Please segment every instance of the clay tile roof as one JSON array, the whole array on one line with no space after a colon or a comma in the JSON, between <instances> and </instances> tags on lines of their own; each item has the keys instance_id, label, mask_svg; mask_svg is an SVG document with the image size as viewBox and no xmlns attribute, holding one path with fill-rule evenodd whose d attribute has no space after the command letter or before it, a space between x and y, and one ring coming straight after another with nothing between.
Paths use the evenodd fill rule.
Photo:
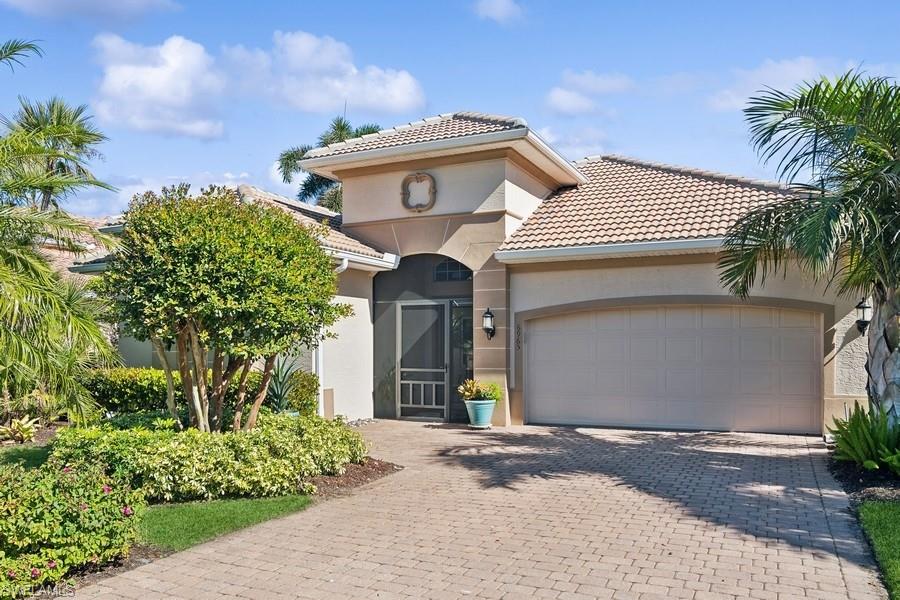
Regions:
<instances>
[{"instance_id":1,"label":"clay tile roof","mask_svg":"<svg viewBox=\"0 0 900 600\"><path fill-rule=\"evenodd\" d=\"M777 183L753 180L712 172L678 167L617 156L599 156L574 163L589 180L586 184L560 190L546 199L524 223L500 246L499 250L518 250L722 237L735 221L753 207L791 197L792 191Z\"/></svg>"},{"instance_id":2,"label":"clay tile roof","mask_svg":"<svg viewBox=\"0 0 900 600\"><path fill-rule=\"evenodd\" d=\"M418 143L436 141L522 128L526 128L527 124L523 119L473 112L458 112L443 114L407 124L379 131L375 133L333 144L307 152L304 158L317 158L347 154L355 152L408 145Z\"/></svg>"},{"instance_id":3,"label":"clay tile roof","mask_svg":"<svg viewBox=\"0 0 900 600\"><path fill-rule=\"evenodd\" d=\"M265 191L250 185L243 184L238 186L237 190L242 199L253 202L257 202L280 208L292 214L299 222L307 224L326 224L329 228L328 234L322 245L329 249L350 252L356 254L378 258L383 258L383 253L344 233L341 229L342 220L341 215L324 208L297 201Z\"/></svg>"}]
</instances>

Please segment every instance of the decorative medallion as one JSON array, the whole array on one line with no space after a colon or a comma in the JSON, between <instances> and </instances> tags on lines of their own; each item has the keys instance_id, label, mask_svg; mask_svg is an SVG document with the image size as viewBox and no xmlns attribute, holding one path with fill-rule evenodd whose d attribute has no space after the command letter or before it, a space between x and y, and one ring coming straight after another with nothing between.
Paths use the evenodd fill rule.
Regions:
<instances>
[{"instance_id":1,"label":"decorative medallion","mask_svg":"<svg viewBox=\"0 0 900 600\"><path fill-rule=\"evenodd\" d=\"M434 205L436 201L436 186L434 178L429 173L414 173L408 175L403 179L401 189L401 199L404 207L409 210L416 212L422 212L430 210ZM414 205L410 203L410 185L413 183L422 183L427 181L428 187L428 199L427 203L419 203Z\"/></svg>"}]
</instances>

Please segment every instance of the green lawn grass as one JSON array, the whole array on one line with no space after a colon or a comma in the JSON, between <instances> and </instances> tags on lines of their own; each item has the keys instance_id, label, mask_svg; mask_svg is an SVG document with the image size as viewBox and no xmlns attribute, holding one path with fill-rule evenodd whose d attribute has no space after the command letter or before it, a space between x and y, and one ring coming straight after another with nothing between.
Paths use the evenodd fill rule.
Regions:
<instances>
[{"instance_id":1,"label":"green lawn grass","mask_svg":"<svg viewBox=\"0 0 900 600\"><path fill-rule=\"evenodd\" d=\"M0 465L10 465L16 463L22 463L25 468L30 469L36 468L46 462L50 452L50 448L46 446L9 446L7 447L0 447Z\"/></svg>"},{"instance_id":2,"label":"green lawn grass","mask_svg":"<svg viewBox=\"0 0 900 600\"><path fill-rule=\"evenodd\" d=\"M859 509L862 525L872 544L877 559L881 568L885 582L892 600L900 600L900 502L876 501L868 501L862 503Z\"/></svg>"},{"instance_id":3,"label":"green lawn grass","mask_svg":"<svg viewBox=\"0 0 900 600\"><path fill-rule=\"evenodd\" d=\"M174 551L181 550L227 533L277 517L302 510L311 502L310 496L300 495L267 498L219 500L150 506L140 524L140 534L141 542L161 549Z\"/></svg>"}]
</instances>

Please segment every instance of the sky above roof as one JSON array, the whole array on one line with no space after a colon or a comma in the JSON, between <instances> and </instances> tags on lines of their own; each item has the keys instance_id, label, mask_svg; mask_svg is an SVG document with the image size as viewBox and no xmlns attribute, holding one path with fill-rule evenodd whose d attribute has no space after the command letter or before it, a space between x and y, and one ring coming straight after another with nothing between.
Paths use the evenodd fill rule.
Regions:
<instances>
[{"instance_id":1,"label":"sky above roof","mask_svg":"<svg viewBox=\"0 0 900 600\"><path fill-rule=\"evenodd\" d=\"M541 0L467 0L459 2L295 2L268 0L226 3L209 0L0 0L0 38L39 39L46 56L28 61L26 68L0 72L0 114L13 114L19 94L37 101L57 94L71 103L86 103L109 139L93 171L120 190L82 192L66 201L71 211L92 216L121 212L133 194L186 180L193 185L250 183L277 193L293 195L297 185L283 185L273 166L280 150L314 141L333 116L344 113L354 124L375 123L387 127L445 112L467 110L519 116L570 160L607 152L757 178L775 178L774 166L760 165L749 143L741 109L749 95L766 85L785 89L805 80L859 66L873 75L900 75L895 28L900 16L900 3L858 1L848 13L846 1L724 3L720 2L573 2ZM864 26L854 26L854 15L866 15Z\"/></svg>"}]
</instances>

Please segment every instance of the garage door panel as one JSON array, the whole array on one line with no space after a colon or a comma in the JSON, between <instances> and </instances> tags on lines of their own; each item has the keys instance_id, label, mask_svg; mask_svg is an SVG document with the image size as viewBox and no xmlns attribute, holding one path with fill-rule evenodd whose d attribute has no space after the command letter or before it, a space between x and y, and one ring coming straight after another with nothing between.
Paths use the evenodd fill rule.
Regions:
<instances>
[{"instance_id":1,"label":"garage door panel","mask_svg":"<svg viewBox=\"0 0 900 600\"><path fill-rule=\"evenodd\" d=\"M639 362L644 361L654 362L658 359L660 338L654 337L644 337L632 337L630 341L629 354L629 359L634 362L635 360Z\"/></svg>"},{"instance_id":2,"label":"garage door panel","mask_svg":"<svg viewBox=\"0 0 900 600\"><path fill-rule=\"evenodd\" d=\"M721 333L711 334L704 332L700 340L700 360L705 363L716 362L725 362L729 363L733 362L736 352L736 341L732 335L728 333L723 334Z\"/></svg>"},{"instance_id":3,"label":"garage door panel","mask_svg":"<svg viewBox=\"0 0 900 600\"><path fill-rule=\"evenodd\" d=\"M740 354L740 360L744 362L763 361L771 361L775 360L777 356L776 349L776 341L771 334L766 334L754 333L741 336L739 340Z\"/></svg>"},{"instance_id":4,"label":"garage door panel","mask_svg":"<svg viewBox=\"0 0 900 600\"><path fill-rule=\"evenodd\" d=\"M546 357L552 357L557 360L566 360L575 361L582 360L595 362L595 354L596 340L593 333L568 333L564 335L557 334L553 335L542 334L535 336L534 341L535 351Z\"/></svg>"},{"instance_id":5,"label":"garage door panel","mask_svg":"<svg viewBox=\"0 0 900 600\"><path fill-rule=\"evenodd\" d=\"M783 362L796 362L807 363L814 360L816 352L816 341L812 335L806 333L804 334L782 334L780 341L780 360Z\"/></svg>"},{"instance_id":6,"label":"garage door panel","mask_svg":"<svg viewBox=\"0 0 900 600\"><path fill-rule=\"evenodd\" d=\"M667 368L665 374L665 393L671 397L683 397L695 399L698 394L698 385L700 381L696 368Z\"/></svg>"},{"instance_id":7,"label":"garage door panel","mask_svg":"<svg viewBox=\"0 0 900 600\"><path fill-rule=\"evenodd\" d=\"M664 307L664 321L666 329L686 329L693 330L697 328L698 314L698 307L690 306L684 307Z\"/></svg>"},{"instance_id":8,"label":"garage door panel","mask_svg":"<svg viewBox=\"0 0 900 600\"><path fill-rule=\"evenodd\" d=\"M697 361L699 353L699 339L695 336L688 337L684 336L673 337L666 337L664 345L664 360L669 361Z\"/></svg>"},{"instance_id":9,"label":"garage door panel","mask_svg":"<svg viewBox=\"0 0 900 600\"><path fill-rule=\"evenodd\" d=\"M701 318L701 328L706 329L723 329L732 330L734 323L734 310L732 307L712 306L700 306Z\"/></svg>"},{"instance_id":10,"label":"garage door panel","mask_svg":"<svg viewBox=\"0 0 900 600\"><path fill-rule=\"evenodd\" d=\"M814 313L775 308L697 305L644 307L587 312L529 322L525 338L526 417L529 422L585 424L620 426L789 432L820 432L822 358L820 317Z\"/></svg>"},{"instance_id":11,"label":"garage door panel","mask_svg":"<svg viewBox=\"0 0 900 600\"><path fill-rule=\"evenodd\" d=\"M776 326L777 322L775 318L777 310L768 308L748 307L739 307L739 320L741 328L772 328Z\"/></svg>"}]
</instances>

